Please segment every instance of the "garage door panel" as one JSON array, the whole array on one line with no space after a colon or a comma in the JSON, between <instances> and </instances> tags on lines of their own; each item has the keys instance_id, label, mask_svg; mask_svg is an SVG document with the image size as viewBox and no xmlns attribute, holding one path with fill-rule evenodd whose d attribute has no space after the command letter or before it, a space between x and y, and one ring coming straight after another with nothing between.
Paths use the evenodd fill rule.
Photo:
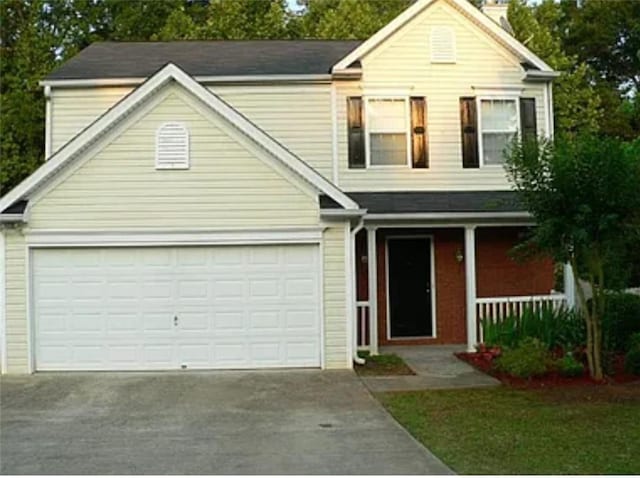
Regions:
<instances>
[{"instance_id":1,"label":"garage door panel","mask_svg":"<svg viewBox=\"0 0 640 478\"><path fill-rule=\"evenodd\" d=\"M246 246L35 250L33 282L36 337L36 367L41 370L154 370L186 368L230 368L319 366L320 348L318 246Z\"/></svg>"}]
</instances>

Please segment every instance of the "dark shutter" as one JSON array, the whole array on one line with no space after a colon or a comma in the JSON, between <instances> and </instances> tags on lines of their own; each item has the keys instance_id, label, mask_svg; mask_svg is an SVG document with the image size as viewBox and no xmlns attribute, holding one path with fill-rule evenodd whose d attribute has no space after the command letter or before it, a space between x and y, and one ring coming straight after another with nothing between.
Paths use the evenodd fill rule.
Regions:
<instances>
[{"instance_id":1,"label":"dark shutter","mask_svg":"<svg viewBox=\"0 0 640 478\"><path fill-rule=\"evenodd\" d=\"M348 162L349 168L365 168L365 147L363 105L362 97L347 97L348 121Z\"/></svg>"},{"instance_id":2,"label":"dark shutter","mask_svg":"<svg viewBox=\"0 0 640 478\"><path fill-rule=\"evenodd\" d=\"M536 108L535 98L520 98L520 113L521 131L522 139L526 141L537 139Z\"/></svg>"},{"instance_id":3,"label":"dark shutter","mask_svg":"<svg viewBox=\"0 0 640 478\"><path fill-rule=\"evenodd\" d=\"M427 121L427 105L424 97L411 97L410 101L411 105L411 125L412 147L412 164L413 168L428 168L428 144Z\"/></svg>"},{"instance_id":4,"label":"dark shutter","mask_svg":"<svg viewBox=\"0 0 640 478\"><path fill-rule=\"evenodd\" d=\"M477 120L476 97L460 97L460 110L462 145L463 168L479 168Z\"/></svg>"}]
</instances>

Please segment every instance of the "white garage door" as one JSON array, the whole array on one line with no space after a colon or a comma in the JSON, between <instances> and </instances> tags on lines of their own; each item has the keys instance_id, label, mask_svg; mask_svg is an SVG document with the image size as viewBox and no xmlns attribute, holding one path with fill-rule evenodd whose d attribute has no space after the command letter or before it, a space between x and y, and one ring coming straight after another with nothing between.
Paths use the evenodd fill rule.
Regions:
<instances>
[{"instance_id":1,"label":"white garage door","mask_svg":"<svg viewBox=\"0 0 640 478\"><path fill-rule=\"evenodd\" d=\"M36 350L36 369L41 370L156 370L189 368L320 367L320 307L318 246L312 245L287 245L283 246L257 246L37 249L33 253L33 298Z\"/></svg>"}]
</instances>

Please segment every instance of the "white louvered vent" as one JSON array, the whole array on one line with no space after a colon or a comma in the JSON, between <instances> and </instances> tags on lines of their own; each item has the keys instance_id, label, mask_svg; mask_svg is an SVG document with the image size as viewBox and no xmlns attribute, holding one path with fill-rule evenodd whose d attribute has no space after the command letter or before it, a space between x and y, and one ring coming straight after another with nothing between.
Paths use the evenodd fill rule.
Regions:
<instances>
[{"instance_id":1,"label":"white louvered vent","mask_svg":"<svg viewBox=\"0 0 640 478\"><path fill-rule=\"evenodd\" d=\"M166 123L159 127L156 134L156 169L189 169L189 134L187 129L183 124L177 123Z\"/></svg>"},{"instance_id":2,"label":"white louvered vent","mask_svg":"<svg viewBox=\"0 0 640 478\"><path fill-rule=\"evenodd\" d=\"M456 44L455 33L452 27L445 26L437 26L432 28L431 33L431 63L456 63Z\"/></svg>"}]
</instances>

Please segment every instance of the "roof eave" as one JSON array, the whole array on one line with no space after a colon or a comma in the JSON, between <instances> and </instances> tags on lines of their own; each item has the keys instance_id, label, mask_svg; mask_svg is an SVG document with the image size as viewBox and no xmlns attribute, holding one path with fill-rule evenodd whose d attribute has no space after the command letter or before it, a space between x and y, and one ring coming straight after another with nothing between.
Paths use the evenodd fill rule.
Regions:
<instances>
[{"instance_id":1,"label":"roof eave","mask_svg":"<svg viewBox=\"0 0 640 478\"><path fill-rule=\"evenodd\" d=\"M552 81L557 78L562 74L556 71L527 70L524 75L523 80L530 82L545 82Z\"/></svg>"},{"instance_id":2,"label":"roof eave","mask_svg":"<svg viewBox=\"0 0 640 478\"><path fill-rule=\"evenodd\" d=\"M276 75L227 75L215 76L208 75L192 77L201 84L272 83L330 83L332 79L332 74L298 74ZM95 78L87 79L73 78L45 79L40 81L39 85L43 87L61 87L68 88L126 86L138 86L148 79L145 77L124 77L120 78Z\"/></svg>"}]
</instances>

